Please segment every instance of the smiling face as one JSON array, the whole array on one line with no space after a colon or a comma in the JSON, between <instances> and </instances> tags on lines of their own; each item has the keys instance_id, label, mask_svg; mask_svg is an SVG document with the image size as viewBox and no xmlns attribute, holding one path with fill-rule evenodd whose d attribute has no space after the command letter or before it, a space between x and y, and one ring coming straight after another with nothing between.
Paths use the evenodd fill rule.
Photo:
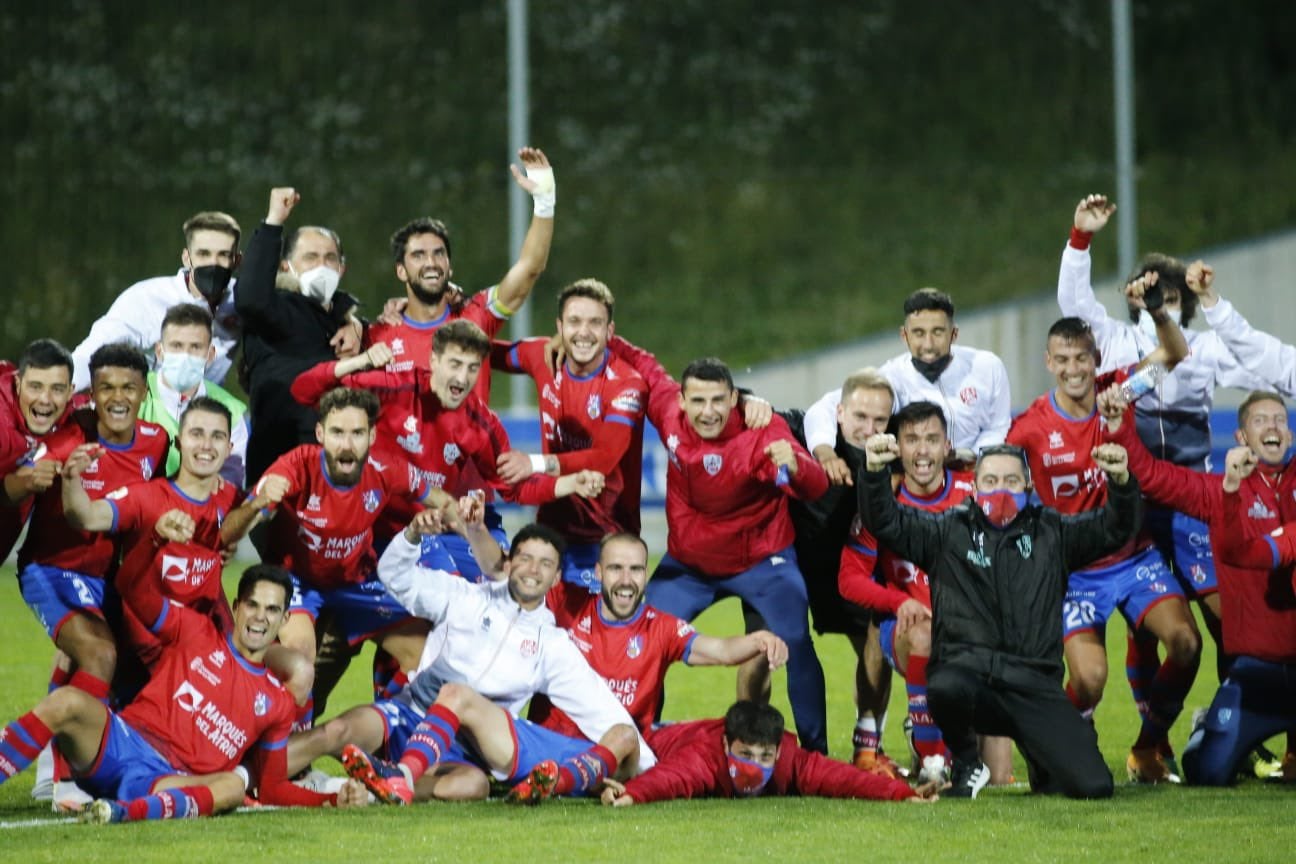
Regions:
<instances>
[{"instance_id":1,"label":"smiling face","mask_svg":"<svg viewBox=\"0 0 1296 864\"><path fill-rule=\"evenodd\" d=\"M944 311L929 309L911 313L907 316L901 330L902 337L912 356L921 361L931 363L946 357L951 351L951 346L957 335L957 329L950 318Z\"/></svg>"},{"instance_id":2,"label":"smiling face","mask_svg":"<svg viewBox=\"0 0 1296 864\"><path fill-rule=\"evenodd\" d=\"M1048 340L1046 352L1046 365L1050 373L1054 375L1059 393L1074 403L1091 410L1096 399L1094 385L1098 358L1093 343L1086 339L1074 339L1052 335Z\"/></svg>"},{"instance_id":3,"label":"smiling face","mask_svg":"<svg viewBox=\"0 0 1296 864\"><path fill-rule=\"evenodd\" d=\"M881 389L860 387L855 389L838 404L837 417L843 438L849 445L862 450L868 438L885 430L891 414L893 399L890 391Z\"/></svg>"},{"instance_id":4,"label":"smiling face","mask_svg":"<svg viewBox=\"0 0 1296 864\"><path fill-rule=\"evenodd\" d=\"M527 610L538 608L544 601L545 596L561 575L561 556L556 548L543 539L531 538L523 541L510 552L508 571L508 581L510 594L518 605Z\"/></svg>"},{"instance_id":5,"label":"smiling face","mask_svg":"<svg viewBox=\"0 0 1296 864\"><path fill-rule=\"evenodd\" d=\"M626 537L608 540L602 548L595 573L601 584L601 596L605 613L616 620L628 620L640 609L648 579L646 547L636 538Z\"/></svg>"},{"instance_id":6,"label":"smiling face","mask_svg":"<svg viewBox=\"0 0 1296 864\"><path fill-rule=\"evenodd\" d=\"M27 367L18 377L17 384L19 407L28 429L34 436L42 436L50 432L65 410L71 395L70 375L66 366L59 365L46 368Z\"/></svg>"},{"instance_id":7,"label":"smiling face","mask_svg":"<svg viewBox=\"0 0 1296 864\"><path fill-rule=\"evenodd\" d=\"M897 441L901 461L904 471L904 484L914 493L924 495L933 493L940 489L944 481L944 465L950 449L950 444L940 418L929 417L918 422L905 425L898 430Z\"/></svg>"},{"instance_id":8,"label":"smiling face","mask_svg":"<svg viewBox=\"0 0 1296 864\"><path fill-rule=\"evenodd\" d=\"M451 343L446 345L440 354L434 351L431 356L431 388L445 408L453 410L461 406L476 385L480 373L483 360L481 356L459 345Z\"/></svg>"},{"instance_id":9,"label":"smiling face","mask_svg":"<svg viewBox=\"0 0 1296 864\"><path fill-rule=\"evenodd\" d=\"M448 250L444 240L435 233L422 233L409 236L402 261L396 265L396 275L418 301L429 304L436 304L443 296L452 273Z\"/></svg>"},{"instance_id":10,"label":"smiling face","mask_svg":"<svg viewBox=\"0 0 1296 864\"><path fill-rule=\"evenodd\" d=\"M702 439L713 439L719 436L727 423L729 415L737 403L737 392L725 382L688 377L684 383L679 398L680 405L693 429Z\"/></svg>"},{"instance_id":11,"label":"smiling face","mask_svg":"<svg viewBox=\"0 0 1296 864\"><path fill-rule=\"evenodd\" d=\"M107 366L97 369L93 375L91 391L94 399L100 437L112 443L127 443L132 439L140 405L147 391L145 378L136 370L123 367Z\"/></svg>"},{"instance_id":12,"label":"smiling face","mask_svg":"<svg viewBox=\"0 0 1296 864\"><path fill-rule=\"evenodd\" d=\"M557 322L557 330L569 365L578 374L585 374L593 370L602 362L609 339L613 332L613 326L606 305L593 299L579 296L572 296L567 301Z\"/></svg>"},{"instance_id":13,"label":"smiling face","mask_svg":"<svg viewBox=\"0 0 1296 864\"><path fill-rule=\"evenodd\" d=\"M375 431L370 425L368 415L363 408L349 407L334 408L316 424L317 439L324 449L326 468L330 481L336 485L351 486L360 480L370 448L374 442Z\"/></svg>"},{"instance_id":14,"label":"smiling face","mask_svg":"<svg viewBox=\"0 0 1296 864\"><path fill-rule=\"evenodd\" d=\"M218 475L231 451L231 439L228 419L220 414L198 408L190 408L182 417L177 444L181 454L181 472L198 479L207 479Z\"/></svg>"},{"instance_id":15,"label":"smiling face","mask_svg":"<svg viewBox=\"0 0 1296 864\"><path fill-rule=\"evenodd\" d=\"M1288 423L1286 407L1278 400L1261 398L1252 402L1247 406L1244 418L1235 436L1238 443L1248 446L1260 461L1269 465L1282 465L1293 442L1293 435Z\"/></svg>"},{"instance_id":16,"label":"smiling face","mask_svg":"<svg viewBox=\"0 0 1296 864\"><path fill-rule=\"evenodd\" d=\"M258 581L247 596L237 599L232 608L234 623L232 637L236 648L249 659L259 662L270 645L274 643L287 614L288 599L281 586L267 581Z\"/></svg>"}]
</instances>

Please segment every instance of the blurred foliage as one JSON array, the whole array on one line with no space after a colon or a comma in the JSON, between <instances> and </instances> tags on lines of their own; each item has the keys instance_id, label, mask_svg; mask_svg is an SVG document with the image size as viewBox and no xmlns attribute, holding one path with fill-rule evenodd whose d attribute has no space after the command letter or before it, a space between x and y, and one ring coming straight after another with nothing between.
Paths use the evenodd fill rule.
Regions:
<instances>
[{"instance_id":1,"label":"blurred foliage","mask_svg":"<svg viewBox=\"0 0 1296 864\"><path fill-rule=\"evenodd\" d=\"M791 354L896 325L900 297L926 283L950 289L964 308L1049 289L1076 199L1114 187L1109 3L1104 0L997 0L977 4L922 0L827 0L814 4L725 0L531 0L532 139L555 163L560 189L555 249L533 302L536 328L548 328L558 288L575 277L599 275L617 292L619 332L657 351L672 369L701 353L719 354L738 366ZM506 20L503 2L162 3L143 0L10 0L0 11L0 243L6 265L0 356L14 357L31 337L53 335L73 346L124 286L178 267L181 222L198 209L227 209L252 232L272 185L293 184L304 194L294 219L331 225L345 237L350 271L343 283L373 310L398 291L386 248L391 230L420 213L444 217L454 231L456 280L474 289L489 285L507 269ZM1181 252L1296 224L1296 59L1296 4L1135 0L1140 236L1144 247ZM1095 247L1099 272L1115 266L1114 241Z\"/></svg>"}]
</instances>

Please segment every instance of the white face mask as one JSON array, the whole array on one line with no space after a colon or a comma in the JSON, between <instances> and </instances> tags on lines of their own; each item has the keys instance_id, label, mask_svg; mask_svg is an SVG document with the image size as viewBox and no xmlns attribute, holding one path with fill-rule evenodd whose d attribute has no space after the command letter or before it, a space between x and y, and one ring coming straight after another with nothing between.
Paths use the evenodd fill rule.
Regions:
<instances>
[{"instance_id":1,"label":"white face mask","mask_svg":"<svg viewBox=\"0 0 1296 864\"><path fill-rule=\"evenodd\" d=\"M1159 342L1156 330L1156 325L1150 314L1144 309L1140 309L1139 320L1137 325L1140 330L1145 334L1155 343ZM1165 310L1172 321L1177 325L1180 323L1180 308L1166 307Z\"/></svg>"},{"instance_id":2,"label":"white face mask","mask_svg":"<svg viewBox=\"0 0 1296 864\"><path fill-rule=\"evenodd\" d=\"M206 364L205 358L186 353L164 353L159 368L159 373L171 387L180 392L186 392L200 384L205 372Z\"/></svg>"},{"instance_id":3,"label":"white face mask","mask_svg":"<svg viewBox=\"0 0 1296 864\"><path fill-rule=\"evenodd\" d=\"M328 305L337 289L341 277L337 271L329 267L321 265L297 275L301 295L317 300L322 305Z\"/></svg>"}]
</instances>

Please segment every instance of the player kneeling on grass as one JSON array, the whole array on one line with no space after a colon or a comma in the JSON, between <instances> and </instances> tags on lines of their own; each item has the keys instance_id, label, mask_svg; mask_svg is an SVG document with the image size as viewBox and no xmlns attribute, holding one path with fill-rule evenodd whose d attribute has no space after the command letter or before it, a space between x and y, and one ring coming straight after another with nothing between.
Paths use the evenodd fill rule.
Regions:
<instances>
[{"instance_id":1,"label":"player kneeling on grass","mask_svg":"<svg viewBox=\"0 0 1296 864\"><path fill-rule=\"evenodd\" d=\"M161 596L147 584L148 570L120 571L117 584L124 602L165 645L150 680L134 702L118 714L79 689L67 686L54 690L33 709L0 731L0 783L30 765L42 748L54 738L84 788L101 797L83 811L82 820L100 823L205 816L232 809L242 803L249 782L258 787L262 803L285 806L364 805L368 798L361 784L349 783L332 796L311 792L293 785L286 776L285 746L295 712L292 698L262 663L283 624L291 591L290 577L280 568L260 564L248 569L239 582L232 633L222 633L211 620ZM174 510L160 518L156 531L167 539Z\"/></svg>"},{"instance_id":2,"label":"player kneeling on grass","mask_svg":"<svg viewBox=\"0 0 1296 864\"><path fill-rule=\"evenodd\" d=\"M679 723L665 726L652 737L659 764L624 783L609 779L604 781L603 804L621 806L682 798L713 797L733 798L777 795L912 801L920 804L938 799L935 781L912 789L905 782L871 773L797 746L795 736L785 731L783 715L772 706L741 700L730 707L724 718Z\"/></svg>"}]
</instances>

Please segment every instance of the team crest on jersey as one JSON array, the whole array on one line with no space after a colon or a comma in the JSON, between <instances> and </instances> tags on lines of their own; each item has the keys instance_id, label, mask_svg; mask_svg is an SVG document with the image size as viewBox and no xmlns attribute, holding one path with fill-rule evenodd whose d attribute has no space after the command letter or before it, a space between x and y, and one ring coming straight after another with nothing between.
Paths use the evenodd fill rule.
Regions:
<instances>
[{"instance_id":1,"label":"team crest on jersey","mask_svg":"<svg viewBox=\"0 0 1296 864\"><path fill-rule=\"evenodd\" d=\"M128 494L128 488L123 486L116 489L103 496L108 500L119 500L125 498Z\"/></svg>"},{"instance_id":2,"label":"team crest on jersey","mask_svg":"<svg viewBox=\"0 0 1296 864\"><path fill-rule=\"evenodd\" d=\"M449 442L443 446L443 458L446 464L452 464L461 456L461 451L455 443Z\"/></svg>"},{"instance_id":3,"label":"team crest on jersey","mask_svg":"<svg viewBox=\"0 0 1296 864\"><path fill-rule=\"evenodd\" d=\"M595 393L589 396L586 408L588 416L592 419L598 419L601 413L601 400L599 394Z\"/></svg>"},{"instance_id":4,"label":"team crest on jersey","mask_svg":"<svg viewBox=\"0 0 1296 864\"><path fill-rule=\"evenodd\" d=\"M1017 548L1023 559L1030 559L1033 549L1033 545L1031 537L1027 535L1020 535L1016 542Z\"/></svg>"},{"instance_id":5,"label":"team crest on jersey","mask_svg":"<svg viewBox=\"0 0 1296 864\"><path fill-rule=\"evenodd\" d=\"M975 387L970 386L962 388L959 392L959 396L963 404L970 406L975 404L978 400L979 396L978 392Z\"/></svg>"},{"instance_id":6,"label":"team crest on jersey","mask_svg":"<svg viewBox=\"0 0 1296 864\"><path fill-rule=\"evenodd\" d=\"M319 496L315 494L310 494L306 507L307 511L312 510L318 511L321 507L321 500Z\"/></svg>"},{"instance_id":7,"label":"team crest on jersey","mask_svg":"<svg viewBox=\"0 0 1296 864\"><path fill-rule=\"evenodd\" d=\"M188 558L170 555L163 555L161 569L161 577L163 581L169 581L181 583L187 583L189 576L189 566L190 562Z\"/></svg>"},{"instance_id":8,"label":"team crest on jersey","mask_svg":"<svg viewBox=\"0 0 1296 864\"><path fill-rule=\"evenodd\" d=\"M1190 567L1190 575L1193 582L1198 585L1204 585L1207 580L1207 573L1201 564L1194 563Z\"/></svg>"},{"instance_id":9,"label":"team crest on jersey","mask_svg":"<svg viewBox=\"0 0 1296 864\"><path fill-rule=\"evenodd\" d=\"M269 697L263 692L258 692L253 701L253 712L255 716L260 717L264 716L269 709Z\"/></svg>"},{"instance_id":10,"label":"team crest on jersey","mask_svg":"<svg viewBox=\"0 0 1296 864\"><path fill-rule=\"evenodd\" d=\"M363 493L362 500L366 512L373 513L377 511L381 503L381 499L379 493L376 489L368 489Z\"/></svg>"},{"instance_id":11,"label":"team crest on jersey","mask_svg":"<svg viewBox=\"0 0 1296 864\"><path fill-rule=\"evenodd\" d=\"M723 463L723 458L721 454L715 453L704 454L702 463L705 471L711 476L716 476L721 470Z\"/></svg>"},{"instance_id":12,"label":"team crest on jersey","mask_svg":"<svg viewBox=\"0 0 1296 864\"><path fill-rule=\"evenodd\" d=\"M625 652L628 659L636 659L642 654L643 648L643 639L642 635L636 635L627 640Z\"/></svg>"},{"instance_id":13,"label":"team crest on jersey","mask_svg":"<svg viewBox=\"0 0 1296 864\"><path fill-rule=\"evenodd\" d=\"M534 657L538 652L538 641L531 639L523 639L520 645L520 654L524 657Z\"/></svg>"},{"instance_id":14,"label":"team crest on jersey","mask_svg":"<svg viewBox=\"0 0 1296 864\"><path fill-rule=\"evenodd\" d=\"M1048 440L1048 445L1050 449L1057 449L1064 446L1064 439L1060 432L1054 430L1049 433Z\"/></svg>"}]
</instances>

